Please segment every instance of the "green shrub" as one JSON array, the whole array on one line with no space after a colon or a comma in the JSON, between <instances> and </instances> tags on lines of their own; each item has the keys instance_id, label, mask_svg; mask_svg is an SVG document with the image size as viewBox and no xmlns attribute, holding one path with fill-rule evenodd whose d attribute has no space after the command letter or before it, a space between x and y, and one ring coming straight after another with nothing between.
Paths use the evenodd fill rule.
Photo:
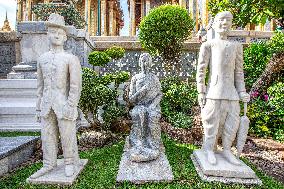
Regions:
<instances>
[{"instance_id":1,"label":"green shrub","mask_svg":"<svg viewBox=\"0 0 284 189\"><path fill-rule=\"evenodd\" d=\"M250 44L250 46L244 50L244 69L245 79L247 91L250 91L250 89L254 83L262 73L264 71L265 67L271 56L271 54L267 43L265 42L261 42L257 43L254 43Z\"/></svg>"},{"instance_id":2,"label":"green shrub","mask_svg":"<svg viewBox=\"0 0 284 189\"><path fill-rule=\"evenodd\" d=\"M168 121L175 127L186 128L190 127L192 122L192 115L191 108L196 105L197 101L196 102L197 96L197 91L196 87L194 83L188 83L181 80L177 77L168 77L162 80L161 79L161 84L163 95L163 97L161 103L161 108L162 114L166 119Z\"/></svg>"},{"instance_id":3,"label":"green shrub","mask_svg":"<svg viewBox=\"0 0 284 189\"><path fill-rule=\"evenodd\" d=\"M167 118L168 122L171 123L172 126L180 128L191 128L193 123L192 122L192 117L182 112L175 112L174 114L170 114Z\"/></svg>"},{"instance_id":4,"label":"green shrub","mask_svg":"<svg viewBox=\"0 0 284 189\"><path fill-rule=\"evenodd\" d=\"M268 88L268 94L263 96L258 96L248 107L248 116L250 120L250 133L254 134L258 136L267 137L272 137L277 140L284 141L281 135L284 130L284 105L283 107L284 101L284 84L281 82L275 84Z\"/></svg>"},{"instance_id":5,"label":"green shrub","mask_svg":"<svg viewBox=\"0 0 284 189\"><path fill-rule=\"evenodd\" d=\"M105 84L102 78L97 75L92 69L88 68L83 68L82 81L82 90L79 105L89 123L93 125L98 125L99 123L97 115L97 113L99 106L104 106L115 100L117 95L116 91L104 85Z\"/></svg>"},{"instance_id":6,"label":"green shrub","mask_svg":"<svg viewBox=\"0 0 284 189\"><path fill-rule=\"evenodd\" d=\"M152 9L148 15L142 19L139 27L140 31L139 35L139 39L143 48L147 50L152 55L161 55L164 59L169 60L175 60L180 54L182 47L183 42L189 37L193 28L193 21L186 10L180 6L174 5L163 5L156 8Z\"/></svg>"},{"instance_id":7,"label":"green shrub","mask_svg":"<svg viewBox=\"0 0 284 189\"><path fill-rule=\"evenodd\" d=\"M267 64L273 55L273 54L277 53L282 52L284 51L284 33L280 32L276 32L274 36L269 41L265 42L252 43L249 47L244 50L244 67L245 79L247 91L250 91L251 88L254 83L259 77L265 69Z\"/></svg>"},{"instance_id":8,"label":"green shrub","mask_svg":"<svg viewBox=\"0 0 284 189\"><path fill-rule=\"evenodd\" d=\"M110 62L111 58L106 52L100 51L94 51L89 54L88 59L89 64L93 65L94 66L104 66L108 63Z\"/></svg>"},{"instance_id":9,"label":"green shrub","mask_svg":"<svg viewBox=\"0 0 284 189\"><path fill-rule=\"evenodd\" d=\"M109 105L104 107L103 109L104 111L102 115L102 116L104 123L104 125L103 123L105 129L109 129L112 124L117 121L118 121L118 119L123 117L127 115L127 113L125 107L126 106L118 105L114 102Z\"/></svg>"},{"instance_id":10,"label":"green shrub","mask_svg":"<svg viewBox=\"0 0 284 189\"><path fill-rule=\"evenodd\" d=\"M108 55L110 57L113 59L117 60L118 59L122 58L123 57L125 53L125 49L121 47L115 46L114 46L110 48L105 51Z\"/></svg>"}]
</instances>

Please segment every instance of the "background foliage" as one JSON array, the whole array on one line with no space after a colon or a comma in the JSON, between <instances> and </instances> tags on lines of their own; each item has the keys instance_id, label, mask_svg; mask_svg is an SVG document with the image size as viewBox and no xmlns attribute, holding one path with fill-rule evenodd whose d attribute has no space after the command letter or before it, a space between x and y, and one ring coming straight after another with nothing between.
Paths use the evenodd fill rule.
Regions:
<instances>
[{"instance_id":1,"label":"background foliage","mask_svg":"<svg viewBox=\"0 0 284 189\"><path fill-rule=\"evenodd\" d=\"M59 14L64 17L64 18L66 25L72 25L76 27L78 29L83 29L85 25L85 20L81 15L76 9L74 6L75 5L60 6L50 3L44 3L46 4L42 4L34 5L32 8L33 14L34 12L37 17L37 19L43 21L47 21L49 16L51 13L55 13Z\"/></svg>"},{"instance_id":2,"label":"background foliage","mask_svg":"<svg viewBox=\"0 0 284 189\"><path fill-rule=\"evenodd\" d=\"M183 81L177 77L168 77L162 80L161 81L161 85L163 94L163 98L161 102L161 106L162 114L166 120L174 126L176 127L185 128L190 128L192 125L192 116L193 116L191 111L192 107L196 105L197 91L196 87L194 83L188 83L184 81Z\"/></svg>"},{"instance_id":3,"label":"background foliage","mask_svg":"<svg viewBox=\"0 0 284 189\"><path fill-rule=\"evenodd\" d=\"M183 42L189 37L193 28L193 21L189 15L186 9L176 5L163 5L156 8L152 9L148 15L144 17L140 24L139 28L140 30L139 35L139 39L143 48L147 50L151 55L160 55L166 60L175 60L179 57L182 47Z\"/></svg>"},{"instance_id":4,"label":"background foliage","mask_svg":"<svg viewBox=\"0 0 284 189\"><path fill-rule=\"evenodd\" d=\"M251 91L251 101L248 107L248 116L251 122L250 127L250 133L257 136L266 137L272 137L277 140L284 142L284 99L284 81L283 74L278 77L274 77L272 83L269 84L268 88L257 90ZM278 31L272 38L272 39L266 42L252 43L249 47L244 50L244 63L245 79L246 83L247 91L250 91L251 86L256 82L263 72L268 65L269 60L278 53L283 53L284 49L284 34ZM283 73L284 69L283 67L276 67L277 72ZM261 87L263 88L266 87L266 81L261 81L264 83ZM279 62L274 65L280 65Z\"/></svg>"},{"instance_id":5,"label":"background foliage","mask_svg":"<svg viewBox=\"0 0 284 189\"><path fill-rule=\"evenodd\" d=\"M103 129L109 129L111 124L120 117L125 115L125 108L119 105L118 100L118 86L123 83L129 80L130 74L124 71L113 73L108 73L104 75L100 76L93 70L89 68L83 68L82 83L82 89L80 101L79 105L83 112L88 122L96 128ZM124 56L125 49L119 47L113 47L104 51L94 51L90 53L88 59L90 64L94 66L105 66L113 58L118 59ZM102 115L103 120L103 124L99 122L99 118L98 111L101 106L104 111Z\"/></svg>"},{"instance_id":6,"label":"background foliage","mask_svg":"<svg viewBox=\"0 0 284 189\"><path fill-rule=\"evenodd\" d=\"M218 12L225 11L229 11L234 15L233 24L236 26L240 26L244 28L247 24L251 23L256 24L265 24L267 20L276 19L280 21L283 27L284 9L284 0L210 0L208 4L208 8L210 13L214 17Z\"/></svg>"}]
</instances>

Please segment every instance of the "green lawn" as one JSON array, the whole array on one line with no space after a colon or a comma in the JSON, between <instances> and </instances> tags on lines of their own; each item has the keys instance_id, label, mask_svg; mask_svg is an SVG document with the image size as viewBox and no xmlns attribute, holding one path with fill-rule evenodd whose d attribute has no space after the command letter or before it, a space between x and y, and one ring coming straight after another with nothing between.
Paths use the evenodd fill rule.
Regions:
<instances>
[{"instance_id":1,"label":"green lawn","mask_svg":"<svg viewBox=\"0 0 284 189\"><path fill-rule=\"evenodd\" d=\"M163 139L165 145L166 153L173 170L175 179L172 183L160 183L140 185L138 186L128 183L118 184L115 181L123 149L124 142L120 142L108 147L97 149L93 149L89 151L83 152L80 154L81 158L89 159L89 162L75 184L68 188L83 188L81 189L96 188L100 189L107 188L145 188L149 189L151 188L155 189L160 188L174 189L197 188L223 188L247 188L243 185L233 184L228 185L219 183L209 183L201 181L197 174L191 161L190 157L195 147L191 145L180 144L164 136ZM25 188L23 189L32 188L61 188L58 186L52 186L30 185L25 183L26 178L27 178L38 169L41 167L42 163L38 163L19 170L5 178L0 179L0 189ZM259 171L256 172L263 182L263 186L252 186L249 188L266 188L277 189L284 188L284 185ZM250 163L249 165L255 170L255 169Z\"/></svg>"}]
</instances>

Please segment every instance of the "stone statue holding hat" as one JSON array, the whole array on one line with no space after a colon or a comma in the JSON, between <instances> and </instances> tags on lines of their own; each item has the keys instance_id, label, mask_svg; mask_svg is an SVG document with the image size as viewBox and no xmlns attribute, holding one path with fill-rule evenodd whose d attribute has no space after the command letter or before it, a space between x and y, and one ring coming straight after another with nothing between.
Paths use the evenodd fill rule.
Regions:
<instances>
[{"instance_id":1,"label":"stone statue holding hat","mask_svg":"<svg viewBox=\"0 0 284 189\"><path fill-rule=\"evenodd\" d=\"M130 86L129 97L130 102L134 104L134 108L131 110L130 114L132 118L133 124L131 130L129 139L130 145L130 159L136 162L140 162L153 160L160 156L160 152L161 132L159 122L161 116L160 109L160 103L162 96L161 88L160 83L158 77L150 72L150 68L152 63L152 59L149 53L144 53L140 56L139 63L141 68L141 72L133 76L131 80Z\"/></svg>"},{"instance_id":2,"label":"stone statue holding hat","mask_svg":"<svg viewBox=\"0 0 284 189\"><path fill-rule=\"evenodd\" d=\"M75 123L78 115L77 106L79 101L81 90L81 67L79 59L75 56L64 51L63 47L64 43L67 39L65 22L63 17L57 14L51 14L46 24L48 27L48 33L47 33L50 44L50 50L39 57L37 63L37 73L38 77L37 92L38 100L36 105L37 111L37 119L41 124L41 133L43 156L43 167L29 178L34 179L40 177L54 170L58 165L57 161L58 145L59 137L62 145L64 160L64 172L66 177L70 177L74 175L80 165L80 161L78 152Z\"/></svg>"},{"instance_id":3,"label":"stone statue holding hat","mask_svg":"<svg viewBox=\"0 0 284 189\"><path fill-rule=\"evenodd\" d=\"M197 83L199 105L201 106L201 114L204 130L204 142L202 148L206 154L208 162L213 165L217 164L218 160L215 155L216 151L216 146L219 138L221 138L223 149L222 154L225 159L232 164L237 165L241 164L239 160L232 154L231 147L236 136L240 123L240 108L239 101L248 102L250 98L249 94L246 93L243 69L243 49L241 43L227 40L228 33L232 25L233 16L230 12L225 11L217 14L214 20L213 26L215 30L215 39L210 40L202 44L199 55L196 79ZM208 66L209 68L209 75L207 85L205 81Z\"/></svg>"}]
</instances>

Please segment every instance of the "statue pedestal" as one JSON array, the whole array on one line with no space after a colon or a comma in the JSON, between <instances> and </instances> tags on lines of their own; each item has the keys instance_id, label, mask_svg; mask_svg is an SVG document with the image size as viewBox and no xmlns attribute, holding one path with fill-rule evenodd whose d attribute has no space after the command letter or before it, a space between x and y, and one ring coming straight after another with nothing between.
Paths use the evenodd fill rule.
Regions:
<instances>
[{"instance_id":1,"label":"statue pedestal","mask_svg":"<svg viewBox=\"0 0 284 189\"><path fill-rule=\"evenodd\" d=\"M253 184L257 184L261 185L262 184L261 180L257 177L252 169L243 162L240 159L241 165L235 165L230 163L225 159L224 158L221 153L216 153L217 164L216 165L212 165L207 161L207 157L203 150L198 149L200 150L195 150L191 156L191 158L198 174L202 180L209 181L209 182L214 181L216 181L226 183L230 183Z\"/></svg>"},{"instance_id":2,"label":"statue pedestal","mask_svg":"<svg viewBox=\"0 0 284 189\"><path fill-rule=\"evenodd\" d=\"M121 182L128 181L136 184L140 184L150 182L170 182L174 179L171 167L164 152L164 148L165 147L161 146L161 154L156 160L145 162L136 163L138 162L132 162L129 158L129 151L128 138L125 140L127 141L124 148L124 152L122 156L122 158L120 162L118 174L116 180L117 182Z\"/></svg>"},{"instance_id":3,"label":"statue pedestal","mask_svg":"<svg viewBox=\"0 0 284 189\"><path fill-rule=\"evenodd\" d=\"M67 177L65 175L65 168L64 159L58 159L57 162L57 166L55 169L48 173L42 176L35 179L28 178L27 181L28 183L35 184L49 184L68 185L72 185L87 163L89 161L86 159L80 159L80 165L79 167L73 176Z\"/></svg>"}]
</instances>

